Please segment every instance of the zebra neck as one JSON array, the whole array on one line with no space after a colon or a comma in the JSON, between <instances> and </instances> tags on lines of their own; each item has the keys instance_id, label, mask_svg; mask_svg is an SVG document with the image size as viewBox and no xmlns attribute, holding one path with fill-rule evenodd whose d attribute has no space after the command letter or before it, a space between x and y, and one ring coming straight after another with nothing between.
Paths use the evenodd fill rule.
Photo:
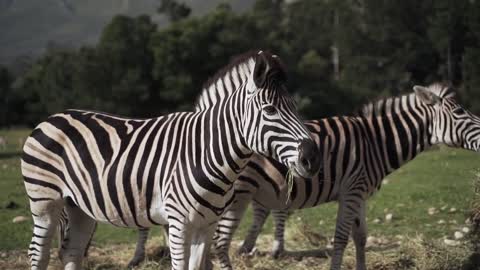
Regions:
<instances>
[{"instance_id":1,"label":"zebra neck","mask_svg":"<svg viewBox=\"0 0 480 270\"><path fill-rule=\"evenodd\" d=\"M237 104L238 100L238 90L223 102L217 103L213 106L202 113L202 121L200 121L201 127L197 135L203 143L201 149L199 149L202 169L205 177L211 182L225 191L229 190L239 174L246 165L252 154L252 151L247 146L241 131L241 126L240 116L243 112L243 106Z\"/></svg>"},{"instance_id":2,"label":"zebra neck","mask_svg":"<svg viewBox=\"0 0 480 270\"><path fill-rule=\"evenodd\" d=\"M380 153L382 153L384 166L385 175L389 174L417 156L417 155L430 147L431 145L432 116L433 112L425 105L416 99L413 94L393 99L392 103L391 110L383 115L371 118L369 122L372 130L376 130L374 140Z\"/></svg>"},{"instance_id":3,"label":"zebra neck","mask_svg":"<svg viewBox=\"0 0 480 270\"><path fill-rule=\"evenodd\" d=\"M205 110L213 106L218 102L220 102L229 96L239 88L243 84L247 81L249 76L253 70L255 63L251 57L243 62L238 63L215 77L209 80L209 82L204 87L200 95L197 99L195 110L200 111Z\"/></svg>"}]
</instances>

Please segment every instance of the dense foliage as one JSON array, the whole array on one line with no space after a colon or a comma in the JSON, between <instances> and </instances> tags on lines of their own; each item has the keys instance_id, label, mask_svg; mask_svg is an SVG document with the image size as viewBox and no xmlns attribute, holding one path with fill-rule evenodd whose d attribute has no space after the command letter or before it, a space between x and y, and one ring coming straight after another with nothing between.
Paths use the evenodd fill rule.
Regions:
<instances>
[{"instance_id":1,"label":"dense foliage","mask_svg":"<svg viewBox=\"0 0 480 270\"><path fill-rule=\"evenodd\" d=\"M118 15L106 26L97 46L74 49L51 48L25 71L15 76L5 68L0 68L0 91L3 96L0 111L0 126L19 124L36 124L50 114L69 108L87 108L138 117L148 117L179 110L189 110L203 83L235 55L256 48L265 48L281 56L289 72L289 88L297 98L299 106L307 119L348 112L367 100L382 95L396 94L410 90L413 84L425 84L439 80L450 82L460 89L461 96L472 110L480 112L480 1L459 0L395 1L369 0L353 1L301 0L297 1L257 0L251 10L242 14L234 13L228 4L222 4L206 15L199 17L189 17L190 9L183 4L170 0L160 4L159 11L167 13L172 22L167 28L159 29L146 15L135 18Z\"/></svg>"}]
</instances>

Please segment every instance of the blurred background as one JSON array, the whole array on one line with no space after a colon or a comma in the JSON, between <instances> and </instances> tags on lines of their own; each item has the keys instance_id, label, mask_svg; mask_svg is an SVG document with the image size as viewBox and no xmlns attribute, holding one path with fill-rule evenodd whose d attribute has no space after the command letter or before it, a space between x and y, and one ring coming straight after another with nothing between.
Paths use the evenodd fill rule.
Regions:
<instances>
[{"instance_id":1,"label":"blurred background","mask_svg":"<svg viewBox=\"0 0 480 270\"><path fill-rule=\"evenodd\" d=\"M149 117L175 111L191 109L203 83L234 56L255 48L270 50L283 58L289 72L289 89L295 95L305 119L350 112L361 103L380 96L394 95L411 90L414 84L427 84L434 81L446 81L456 86L465 105L474 111L480 112L480 1L470 0L412 0L396 1L374 0L233 0L229 1L213 0L87 0L83 1L67 0L0 0L0 127L33 126L50 114L69 108L93 109L135 117Z\"/></svg>"},{"instance_id":2,"label":"blurred background","mask_svg":"<svg viewBox=\"0 0 480 270\"><path fill-rule=\"evenodd\" d=\"M20 159L22 146L31 129L49 115L70 108L92 109L134 117L151 117L182 110L191 110L204 82L237 55L252 49L265 49L279 55L285 63L289 74L289 89L296 99L303 116L308 119L351 113L363 103L377 98L411 92L413 85L442 81L455 85L461 103L474 112L480 113L480 0L244 0L0 0L0 269L28 269L27 247L31 237L31 215L20 171ZM385 179L381 192L369 201L367 214L369 230L367 259L369 269L480 270L480 155L471 152L441 147L426 152ZM322 249L329 244L334 232L337 203L295 212L289 219L286 232L287 249L293 251ZM259 241L259 256L244 258L233 255L252 221L250 210L244 218L233 243L232 253L235 269L293 269L329 269L329 260L305 254L274 261L267 254L273 239L273 223L269 220ZM86 269L123 270L133 254L136 231L100 224L93 240ZM164 258L165 244L160 227L153 230L147 249L147 260L139 270L167 269L170 262ZM351 243L345 254L345 269L355 269L355 252ZM52 269L61 269L56 255L52 255Z\"/></svg>"}]
</instances>

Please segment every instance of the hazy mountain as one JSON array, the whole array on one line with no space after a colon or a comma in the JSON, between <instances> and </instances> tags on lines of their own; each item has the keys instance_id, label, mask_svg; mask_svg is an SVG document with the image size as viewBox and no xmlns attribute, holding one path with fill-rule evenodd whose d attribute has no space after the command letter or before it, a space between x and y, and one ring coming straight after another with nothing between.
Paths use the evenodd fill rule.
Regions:
<instances>
[{"instance_id":1,"label":"hazy mountain","mask_svg":"<svg viewBox=\"0 0 480 270\"><path fill-rule=\"evenodd\" d=\"M92 44L96 42L103 28L115 14L126 14L130 15L149 14L160 26L168 23L166 17L158 14L156 10L159 5L159 0L0 0L0 63L11 62L15 57L23 55L39 55L51 41L60 46L71 46L75 47L85 44ZM184 0L193 10L193 16L205 14L223 0ZM251 6L254 0L231 0L230 2L234 10L242 11Z\"/></svg>"}]
</instances>

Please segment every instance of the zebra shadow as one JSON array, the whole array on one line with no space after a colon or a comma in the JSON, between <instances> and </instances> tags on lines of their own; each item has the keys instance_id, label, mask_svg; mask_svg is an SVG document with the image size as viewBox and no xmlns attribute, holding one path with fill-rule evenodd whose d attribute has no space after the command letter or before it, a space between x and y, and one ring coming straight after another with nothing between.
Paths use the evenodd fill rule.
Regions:
<instances>
[{"instance_id":1,"label":"zebra shadow","mask_svg":"<svg viewBox=\"0 0 480 270\"><path fill-rule=\"evenodd\" d=\"M8 152L0 152L0 160L3 159L8 159L17 157L21 157L22 153L21 151L10 151Z\"/></svg>"},{"instance_id":2,"label":"zebra shadow","mask_svg":"<svg viewBox=\"0 0 480 270\"><path fill-rule=\"evenodd\" d=\"M148 252L147 256L148 260L155 261L168 260L168 262L171 258L170 257L170 252L169 248L164 246L159 246L161 247L158 247L149 252Z\"/></svg>"},{"instance_id":3,"label":"zebra shadow","mask_svg":"<svg viewBox=\"0 0 480 270\"><path fill-rule=\"evenodd\" d=\"M278 259L287 258L292 258L297 260L301 260L304 258L330 258L333 254L333 249L329 248L318 248L320 249L302 250L296 251L286 250L277 257ZM398 248L400 245L395 243L387 245L377 246L366 247L366 252L380 252Z\"/></svg>"}]
</instances>

